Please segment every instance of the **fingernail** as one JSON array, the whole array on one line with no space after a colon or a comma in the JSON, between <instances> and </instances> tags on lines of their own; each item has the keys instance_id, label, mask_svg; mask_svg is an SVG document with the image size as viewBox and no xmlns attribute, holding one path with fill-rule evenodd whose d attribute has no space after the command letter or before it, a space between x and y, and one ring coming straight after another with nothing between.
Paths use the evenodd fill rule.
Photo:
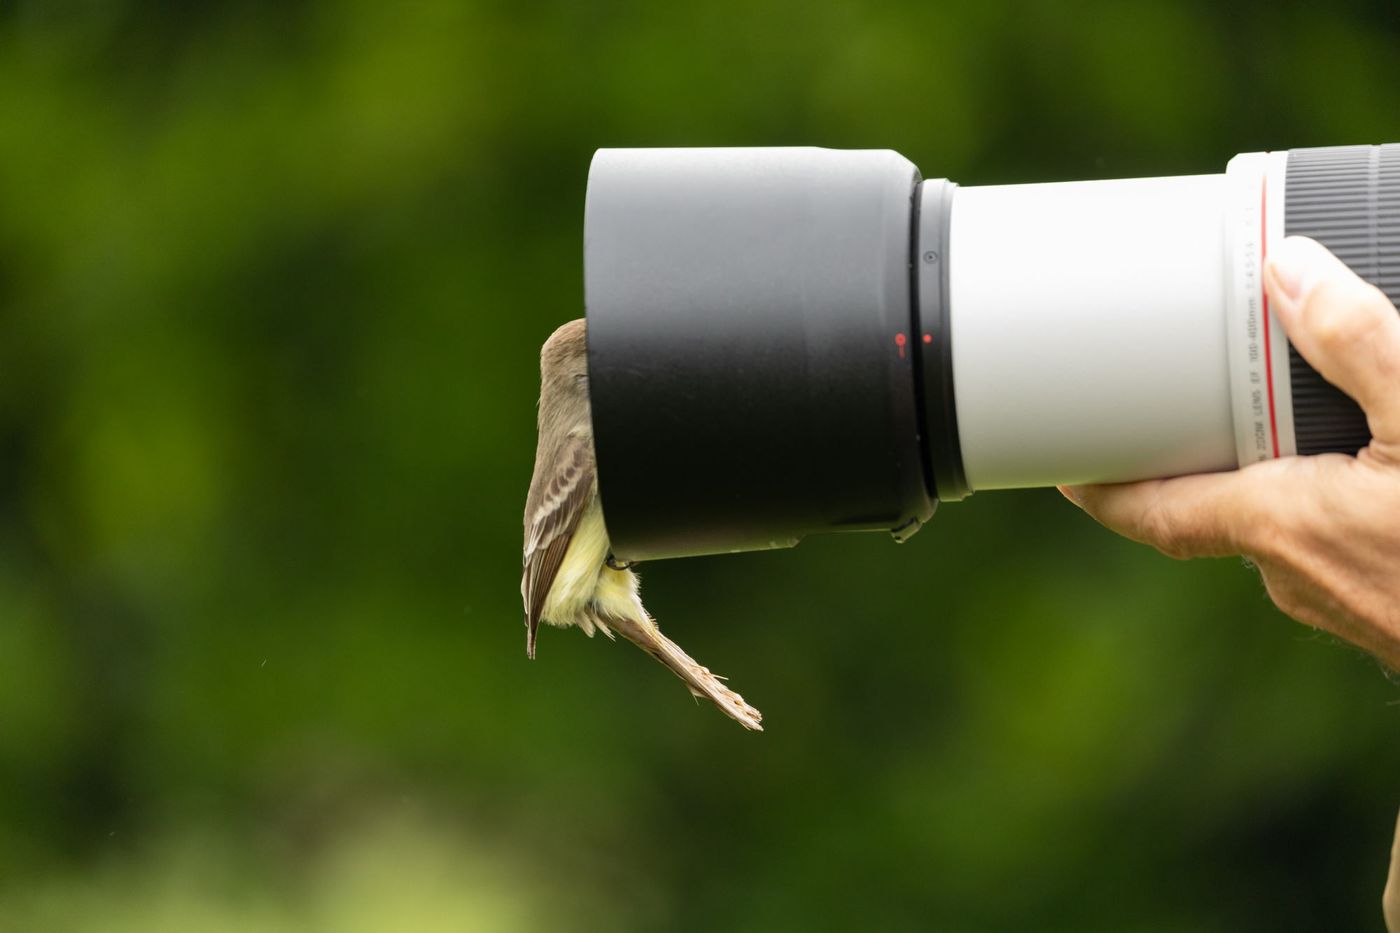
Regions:
<instances>
[{"instance_id":1,"label":"fingernail","mask_svg":"<svg viewBox=\"0 0 1400 933\"><path fill-rule=\"evenodd\" d=\"M1271 254L1268 263L1268 268L1275 282L1279 296L1286 300L1285 312L1289 312L1298 307L1316 282L1326 275L1330 267L1330 257L1321 245L1305 237L1294 236L1283 239Z\"/></svg>"},{"instance_id":2,"label":"fingernail","mask_svg":"<svg viewBox=\"0 0 1400 933\"><path fill-rule=\"evenodd\" d=\"M1059 485L1056 488L1065 498L1075 505L1082 508L1082 497L1080 491L1076 487L1064 485Z\"/></svg>"}]
</instances>

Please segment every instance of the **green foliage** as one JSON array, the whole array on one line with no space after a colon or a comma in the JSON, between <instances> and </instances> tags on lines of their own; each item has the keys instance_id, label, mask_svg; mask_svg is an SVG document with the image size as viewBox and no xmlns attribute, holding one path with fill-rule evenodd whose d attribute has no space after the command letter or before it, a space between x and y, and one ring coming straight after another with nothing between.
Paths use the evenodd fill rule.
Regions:
<instances>
[{"instance_id":1,"label":"green foliage","mask_svg":"<svg viewBox=\"0 0 1400 933\"><path fill-rule=\"evenodd\" d=\"M1368 659L1282 619L1240 561L1176 563L1104 533L1052 492L991 493L948 507L905 547L876 535L812 539L793 551L648 565L647 603L676 639L764 710L768 733L751 736L702 706L636 650L550 629L527 664L517 591L521 509L532 458L538 344L581 307L581 214L588 157L597 146L806 144L897 148L925 169L969 184L1218 171L1235 151L1399 139L1400 24L1390 3L1289 4L1092 0L961 3L380 3L90 4L12 3L0 12L0 927L17 929L946 930L1270 930L1374 927L1400 767L1394 687Z\"/></svg>"}]
</instances>

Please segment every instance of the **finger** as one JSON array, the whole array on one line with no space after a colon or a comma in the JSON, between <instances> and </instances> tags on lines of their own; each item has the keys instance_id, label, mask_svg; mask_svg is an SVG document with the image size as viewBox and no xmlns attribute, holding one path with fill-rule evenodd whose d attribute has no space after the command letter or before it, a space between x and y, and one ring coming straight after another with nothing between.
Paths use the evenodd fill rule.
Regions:
<instances>
[{"instance_id":1,"label":"finger","mask_svg":"<svg viewBox=\"0 0 1400 933\"><path fill-rule=\"evenodd\" d=\"M1385 294L1356 275L1340 260L1315 240L1297 236L1286 238L1273 252L1266 266L1266 282L1273 305L1288 336L1300 353L1323 377L1356 400L1367 414L1373 436L1387 445L1400 444L1400 315Z\"/></svg>"},{"instance_id":2,"label":"finger","mask_svg":"<svg viewBox=\"0 0 1400 933\"><path fill-rule=\"evenodd\" d=\"M1126 484L1061 487L1062 492L1099 522L1119 534L1154 547L1168 555L1179 558L1241 554L1256 555L1267 549L1278 536L1273 532L1286 500L1284 474L1275 461L1257 464L1235 472L1183 477Z\"/></svg>"}]
</instances>

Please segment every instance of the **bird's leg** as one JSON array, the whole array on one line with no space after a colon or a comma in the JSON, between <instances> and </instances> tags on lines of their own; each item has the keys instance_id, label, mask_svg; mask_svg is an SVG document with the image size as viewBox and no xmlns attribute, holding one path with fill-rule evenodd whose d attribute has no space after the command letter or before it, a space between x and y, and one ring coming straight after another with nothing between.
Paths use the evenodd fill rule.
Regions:
<instances>
[{"instance_id":1,"label":"bird's leg","mask_svg":"<svg viewBox=\"0 0 1400 933\"><path fill-rule=\"evenodd\" d=\"M623 571L628 570L635 566L636 562L632 561L618 561L610 551L605 560L606 566L616 571Z\"/></svg>"}]
</instances>

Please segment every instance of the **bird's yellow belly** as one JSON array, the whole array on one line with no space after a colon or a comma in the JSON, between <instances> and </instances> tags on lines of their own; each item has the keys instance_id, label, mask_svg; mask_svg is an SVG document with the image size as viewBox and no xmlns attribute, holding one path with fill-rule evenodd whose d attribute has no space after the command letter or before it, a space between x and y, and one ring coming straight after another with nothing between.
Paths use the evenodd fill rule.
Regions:
<instances>
[{"instance_id":1,"label":"bird's yellow belly","mask_svg":"<svg viewBox=\"0 0 1400 933\"><path fill-rule=\"evenodd\" d=\"M586 507L548 594L541 614L544 621L554 625L565 626L576 624L579 617L594 599L610 545L600 506L596 498Z\"/></svg>"},{"instance_id":2,"label":"bird's yellow belly","mask_svg":"<svg viewBox=\"0 0 1400 933\"><path fill-rule=\"evenodd\" d=\"M611 547L600 505L595 497L582 516L545 602L541 616L546 623L563 627L578 625L591 636L596 625L611 617L648 620L639 598L639 579L632 570L614 570L605 564Z\"/></svg>"}]
</instances>

